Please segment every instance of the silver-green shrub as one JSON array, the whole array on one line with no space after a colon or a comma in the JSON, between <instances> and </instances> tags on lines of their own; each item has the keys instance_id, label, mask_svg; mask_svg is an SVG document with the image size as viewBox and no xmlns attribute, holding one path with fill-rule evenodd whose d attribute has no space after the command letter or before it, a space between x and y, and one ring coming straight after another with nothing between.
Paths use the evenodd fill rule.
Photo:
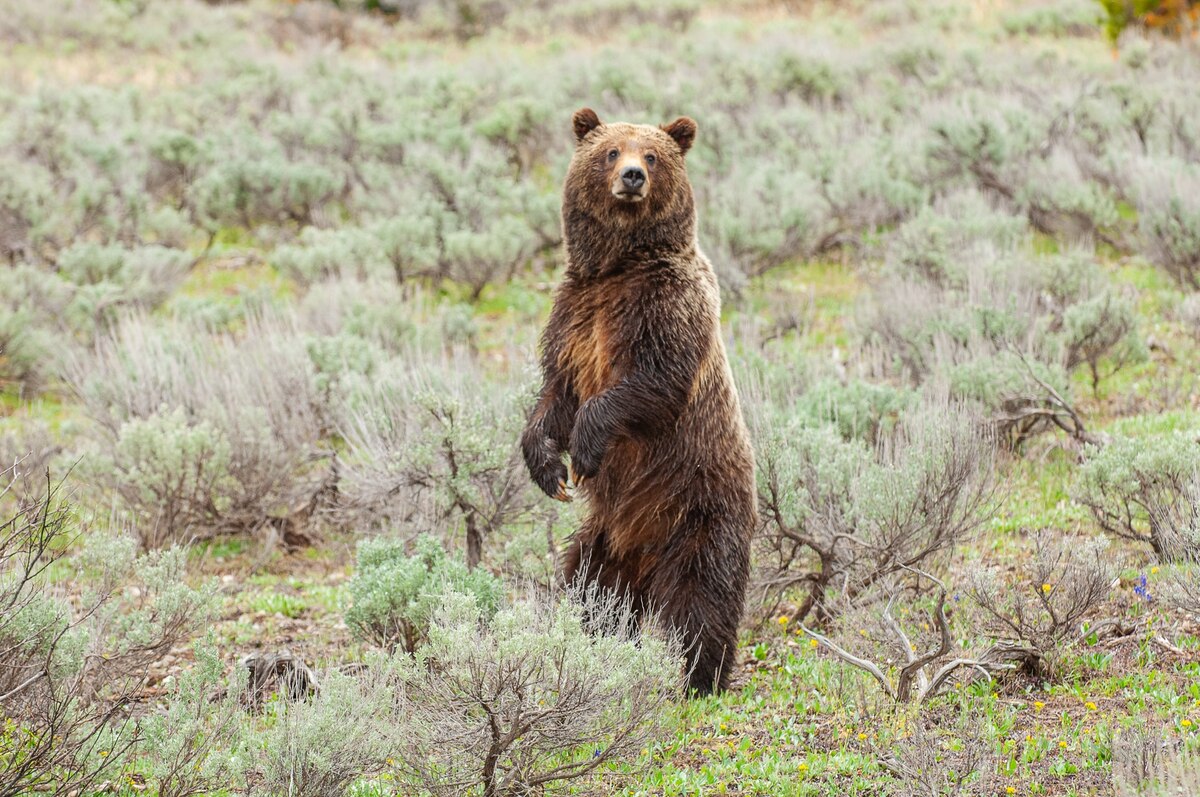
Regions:
<instances>
[{"instance_id":1,"label":"silver-green shrub","mask_svg":"<svg viewBox=\"0 0 1200 797\"><path fill-rule=\"evenodd\" d=\"M1198 553L1197 542L1200 537L1200 443L1194 433L1175 432L1167 434L1138 437L1117 437L1104 447L1088 449L1075 490L1076 500L1088 507L1102 529L1112 535L1147 545L1162 559L1175 559Z\"/></svg>"},{"instance_id":2,"label":"silver-green shrub","mask_svg":"<svg viewBox=\"0 0 1200 797\"><path fill-rule=\"evenodd\" d=\"M144 531L146 545L225 532L262 531L272 518L293 515L311 499L329 474L320 465L328 460L322 439L332 413L321 390L303 337L289 320L253 319L240 334L211 332L200 326L132 318L103 340L92 358L75 360L67 373L94 424L92 435L95 456L84 463L98 485L115 491L151 525Z\"/></svg>"},{"instance_id":3,"label":"silver-green shrub","mask_svg":"<svg viewBox=\"0 0 1200 797\"><path fill-rule=\"evenodd\" d=\"M284 794L299 797L341 797L358 778L379 773L401 746L410 731L411 708L406 698L405 676L412 668L410 661L378 658L367 661L365 671L351 675L332 670L323 675L320 691L304 701L273 700L268 707L268 724L246 752L245 776L251 783L250 794L268 797Z\"/></svg>"},{"instance_id":4,"label":"silver-green shrub","mask_svg":"<svg viewBox=\"0 0 1200 797\"><path fill-rule=\"evenodd\" d=\"M524 387L502 382L484 383L477 366L464 358L437 357L433 362L415 355L408 365L400 362L370 383L351 390L343 407L342 434L348 444L344 470L348 475L347 505L378 523L385 520L415 534L435 530L452 548L465 547L465 561L472 570L484 561L486 540L508 524L546 511L530 482L516 446L527 396Z\"/></svg>"},{"instance_id":5,"label":"silver-green shrub","mask_svg":"<svg viewBox=\"0 0 1200 797\"><path fill-rule=\"evenodd\" d=\"M431 619L444 594L450 591L471 596L485 620L490 620L503 600L503 588L501 582L482 568L468 569L464 563L448 556L439 540L427 535L421 537L411 546L399 540L380 538L363 541L358 547L356 571L348 586L351 604L346 613L346 623L358 636L389 651L402 650L412 654L426 640Z\"/></svg>"},{"instance_id":6,"label":"silver-green shrub","mask_svg":"<svg viewBox=\"0 0 1200 797\"><path fill-rule=\"evenodd\" d=\"M1191 290L1200 290L1200 166L1176 159L1154 159L1145 158L1130 163L1130 178L1138 210L1138 230L1148 257L1169 274L1182 286Z\"/></svg>"},{"instance_id":7,"label":"silver-green shrub","mask_svg":"<svg viewBox=\"0 0 1200 797\"><path fill-rule=\"evenodd\" d=\"M0 647L5 653L0 664L0 692L9 724L0 733L0 791L13 795L45 790L94 788L122 766L137 743L137 720L128 718L122 707L141 690L150 666L207 621L213 606L211 587L194 588L185 581L186 550L176 548L138 557L132 539L81 527L52 484L39 497L19 497L15 509L0 522ZM77 556L66 557L67 545L87 531L87 546ZM65 595L55 580L69 577L75 586L73 598ZM8 490L0 490L0 501L8 505Z\"/></svg>"},{"instance_id":8,"label":"silver-green shrub","mask_svg":"<svg viewBox=\"0 0 1200 797\"><path fill-rule=\"evenodd\" d=\"M407 671L405 709L410 718L397 744L395 775L404 788L435 795L502 795L554 789L623 758L626 762L658 734L669 704L679 693L682 682L678 645L640 628L628 606L592 592L577 601L537 602L523 599L499 611L489 623L480 607L468 596L448 594L431 622L428 643L418 650L416 666Z\"/></svg>"},{"instance_id":9,"label":"silver-green shrub","mask_svg":"<svg viewBox=\"0 0 1200 797\"><path fill-rule=\"evenodd\" d=\"M244 727L241 697L246 685L235 679L227 679L224 664L211 635L193 644L195 659L190 668L171 681L164 708L147 716L142 723L139 744L141 759L148 767L147 778L157 790L158 797L191 797L234 786L240 774Z\"/></svg>"},{"instance_id":10,"label":"silver-green shrub","mask_svg":"<svg viewBox=\"0 0 1200 797\"><path fill-rule=\"evenodd\" d=\"M804 595L795 616L802 620L812 614L825 623L839 611L839 604L848 605L878 582L909 567L932 567L980 525L991 501L989 444L970 415L945 407L916 407L893 432L871 446L858 439L844 440L835 426L811 427L802 418L754 418L760 511L764 523L757 556L758 584L764 599L777 598L789 589L800 588Z\"/></svg>"},{"instance_id":11,"label":"silver-green shrub","mask_svg":"<svg viewBox=\"0 0 1200 797\"><path fill-rule=\"evenodd\" d=\"M797 401L796 409L799 415L809 419L815 427L831 422L846 440L859 439L870 443L892 430L902 413L915 405L917 397L913 391L863 380L854 380L843 383L833 379L823 379L812 384Z\"/></svg>"}]
</instances>

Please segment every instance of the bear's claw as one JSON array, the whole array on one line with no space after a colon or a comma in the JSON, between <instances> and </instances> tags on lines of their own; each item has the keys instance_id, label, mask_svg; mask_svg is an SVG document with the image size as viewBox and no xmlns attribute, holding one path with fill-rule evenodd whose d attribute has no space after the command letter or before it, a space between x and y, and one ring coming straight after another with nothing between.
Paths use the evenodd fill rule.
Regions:
<instances>
[{"instance_id":1,"label":"bear's claw","mask_svg":"<svg viewBox=\"0 0 1200 797\"><path fill-rule=\"evenodd\" d=\"M569 464L569 473L572 484L577 488L582 487L587 478L576 471L573 464Z\"/></svg>"},{"instance_id":2,"label":"bear's claw","mask_svg":"<svg viewBox=\"0 0 1200 797\"><path fill-rule=\"evenodd\" d=\"M558 490L553 497L561 502L568 503L572 501L572 497L567 492L567 483L560 478L557 483L558 485Z\"/></svg>"}]
</instances>

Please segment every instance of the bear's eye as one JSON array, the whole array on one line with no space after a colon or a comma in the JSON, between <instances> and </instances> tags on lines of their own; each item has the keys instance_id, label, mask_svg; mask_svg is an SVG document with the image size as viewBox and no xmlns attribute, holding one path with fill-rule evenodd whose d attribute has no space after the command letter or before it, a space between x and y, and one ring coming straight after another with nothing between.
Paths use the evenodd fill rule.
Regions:
<instances>
[{"instance_id":1,"label":"bear's eye","mask_svg":"<svg viewBox=\"0 0 1200 797\"><path fill-rule=\"evenodd\" d=\"M648 166L653 166L656 161L656 156L652 154L648 154L645 156L645 160Z\"/></svg>"},{"instance_id":2,"label":"bear's eye","mask_svg":"<svg viewBox=\"0 0 1200 797\"><path fill-rule=\"evenodd\" d=\"M615 161L619 154L619 152L617 149L613 149L608 152L608 157L607 155L609 161Z\"/></svg>"}]
</instances>

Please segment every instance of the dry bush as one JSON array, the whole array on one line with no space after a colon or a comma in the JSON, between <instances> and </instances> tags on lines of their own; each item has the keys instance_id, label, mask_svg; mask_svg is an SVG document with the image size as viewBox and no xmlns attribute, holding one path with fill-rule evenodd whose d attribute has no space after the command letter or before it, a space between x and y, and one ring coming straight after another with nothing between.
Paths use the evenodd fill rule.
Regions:
<instances>
[{"instance_id":1,"label":"dry bush","mask_svg":"<svg viewBox=\"0 0 1200 797\"><path fill-rule=\"evenodd\" d=\"M1200 165L1176 160L1142 158L1131 165L1129 179L1139 212L1139 232L1147 254L1154 263L1162 268L1186 290L1200 290L1200 180Z\"/></svg>"},{"instance_id":2,"label":"dry bush","mask_svg":"<svg viewBox=\"0 0 1200 797\"><path fill-rule=\"evenodd\" d=\"M890 698L898 703L921 703L938 695L946 686L952 676L962 669L972 670L991 680L993 673L1013 669L1015 665L1001 658L957 656L946 608L947 593L943 583L929 574L913 568L903 568L913 579L906 585L899 577L874 587L869 594L860 596L853 616L859 625L868 625L868 618L873 621L874 633L860 627L860 635L868 641L864 643L852 635L850 644L843 645L828 636L804 627L803 631L841 660L865 672L873 678ZM906 594L919 595L923 588L922 582L928 582L939 589L929 614L929 621L918 626L910 620L906 624L896 619L892 608ZM919 609L922 601L914 598L909 607ZM878 608L880 594L887 595L886 604ZM907 609L902 616L911 617L914 613ZM851 648L870 648L856 653Z\"/></svg>"},{"instance_id":3,"label":"dry bush","mask_svg":"<svg viewBox=\"0 0 1200 797\"><path fill-rule=\"evenodd\" d=\"M1010 218L965 193L942 205L940 210L919 215L895 233L883 278L877 283L858 323L865 341L881 348L893 360L887 370L914 384L947 384L953 396L976 403L992 415L1001 439L1015 448L1037 433L1059 427L1080 443L1091 440L1070 399L1070 373L1086 366L1096 391L1101 379L1147 356L1137 330L1133 298L1114 287L1092 257L1080 249L1066 255L1038 256L1015 234Z\"/></svg>"},{"instance_id":4,"label":"dry bush","mask_svg":"<svg viewBox=\"0 0 1200 797\"><path fill-rule=\"evenodd\" d=\"M449 541L461 534L467 566L473 569L484 560L484 542L507 524L538 509L538 494L529 480L517 446L526 396L525 391L506 384L482 385L478 367L467 359L439 360L422 369L393 370L349 397L343 408L342 434L349 444L344 466L349 506L380 521L386 519L403 530L436 531Z\"/></svg>"},{"instance_id":5,"label":"dry bush","mask_svg":"<svg viewBox=\"0 0 1200 797\"><path fill-rule=\"evenodd\" d=\"M905 725L912 731L893 740L888 748L880 751L879 763L899 781L896 790L889 792L897 797L940 797L944 795L995 795L997 785L996 766L997 762L993 744L987 736L987 729L979 719L960 714L947 727L931 728L918 716L909 720Z\"/></svg>"},{"instance_id":6,"label":"dry bush","mask_svg":"<svg viewBox=\"0 0 1200 797\"><path fill-rule=\"evenodd\" d=\"M65 560L63 552L78 533L71 512L51 484L37 502L20 502L14 514L0 525L0 689L0 703L11 725L5 729L6 745L0 756L0 792L8 794L48 791L55 794L77 793L96 785L120 765L137 740L136 727L125 706L141 687L149 666L206 620L211 601L210 592L193 590L182 579L187 557L181 548L136 558L132 541L92 532L87 546L74 561ZM73 568L73 596L49 578L52 569Z\"/></svg>"},{"instance_id":7,"label":"dry bush","mask_svg":"<svg viewBox=\"0 0 1200 797\"><path fill-rule=\"evenodd\" d=\"M1191 563L1177 566L1171 575L1168 587L1165 593L1166 600L1172 605L1196 618L1200 618L1200 563Z\"/></svg>"},{"instance_id":8,"label":"dry bush","mask_svg":"<svg viewBox=\"0 0 1200 797\"><path fill-rule=\"evenodd\" d=\"M1052 540L1045 531L1035 536L1033 556L1019 568L1014 578L1004 579L995 569L977 571L970 583L969 594L985 613L989 631L999 639L1009 659L1023 658L1026 670L1041 678L1054 678L1054 665L1062 645L1078 641L1085 635L1081 621L1093 616L1110 594L1117 567L1104 540L1091 540L1081 543L1071 540Z\"/></svg>"},{"instance_id":9,"label":"dry bush","mask_svg":"<svg viewBox=\"0 0 1200 797\"><path fill-rule=\"evenodd\" d=\"M1178 315L1186 330L1196 339L1200 340L1200 291L1187 296L1180 304Z\"/></svg>"},{"instance_id":10,"label":"dry bush","mask_svg":"<svg viewBox=\"0 0 1200 797\"><path fill-rule=\"evenodd\" d=\"M992 494L989 480L990 444L971 417L950 406L929 406L910 413L893 434L881 440L874 450L859 441L845 441L830 427L809 428L796 418L756 418L759 495L763 524L758 553L758 583L763 599L779 599L789 590L800 589L804 595L795 616L802 620L815 613L818 622L827 623L835 612L832 593L847 603L874 584L909 567L929 567L968 537L986 516Z\"/></svg>"},{"instance_id":11,"label":"dry bush","mask_svg":"<svg viewBox=\"0 0 1200 797\"><path fill-rule=\"evenodd\" d=\"M666 710L683 686L679 644L639 629L639 620L628 604L593 590L578 597L583 601L520 601L500 611L486 628L473 599L450 594L429 629L430 642L420 649L405 692L409 721L395 754L402 763L395 774L402 784L436 795L507 795L537 793L561 787L617 760L629 759L657 734Z\"/></svg>"},{"instance_id":12,"label":"dry bush","mask_svg":"<svg viewBox=\"0 0 1200 797\"><path fill-rule=\"evenodd\" d=\"M1139 723L1116 734L1113 743L1112 781L1116 797L1179 797L1194 794L1196 782L1200 782L1200 755L1181 749L1179 741L1170 738L1162 731L1153 731Z\"/></svg>"},{"instance_id":13,"label":"dry bush","mask_svg":"<svg viewBox=\"0 0 1200 797\"><path fill-rule=\"evenodd\" d=\"M321 445L329 417L304 340L288 321L257 319L240 335L210 332L193 324L159 324L135 317L100 342L93 357L75 359L67 374L96 427L96 452L84 464L99 485L115 491L140 518L138 530L147 549L191 537L233 532L281 534L285 539L315 511L314 503L328 494L330 452Z\"/></svg>"}]
</instances>

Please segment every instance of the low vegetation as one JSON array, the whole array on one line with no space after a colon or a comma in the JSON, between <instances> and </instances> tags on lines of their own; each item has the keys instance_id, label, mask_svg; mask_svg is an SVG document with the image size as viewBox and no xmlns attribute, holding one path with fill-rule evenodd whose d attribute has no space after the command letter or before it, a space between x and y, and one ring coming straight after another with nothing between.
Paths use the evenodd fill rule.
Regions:
<instances>
[{"instance_id":1,"label":"low vegetation","mask_svg":"<svg viewBox=\"0 0 1200 797\"><path fill-rule=\"evenodd\" d=\"M1165 795L1185 792L1200 774L1200 154L1196 3L1074 0L811 2L583 0L564 2L78 0L51 14L36 0L0 1L0 794L119 795L708 795ZM725 341L756 451L760 524L733 688L712 698L685 697L678 641L610 595L573 593L555 580L555 562L582 517L579 506L547 500L528 478L516 443L535 390L538 339L562 265L558 191L571 150L570 112L584 104L609 118L661 123L686 112L700 123L688 161L703 245L720 273Z\"/></svg>"}]
</instances>

